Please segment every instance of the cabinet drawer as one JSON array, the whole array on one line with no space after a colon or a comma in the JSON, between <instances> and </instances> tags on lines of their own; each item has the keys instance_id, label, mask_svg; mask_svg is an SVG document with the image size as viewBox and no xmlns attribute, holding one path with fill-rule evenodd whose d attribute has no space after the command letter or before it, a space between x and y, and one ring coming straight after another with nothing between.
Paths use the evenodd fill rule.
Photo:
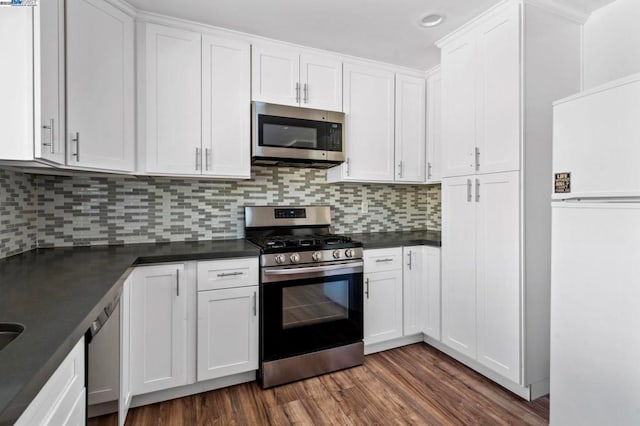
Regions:
<instances>
[{"instance_id":1,"label":"cabinet drawer","mask_svg":"<svg viewBox=\"0 0 640 426\"><path fill-rule=\"evenodd\" d=\"M258 277L259 261L257 257L255 258L249 258L229 259L210 261L202 261L197 263L197 283L198 291L240 287L258 285Z\"/></svg>"},{"instance_id":2,"label":"cabinet drawer","mask_svg":"<svg viewBox=\"0 0 640 426\"><path fill-rule=\"evenodd\" d=\"M387 249L364 250L364 273L368 273L393 270L402 269L402 247Z\"/></svg>"},{"instance_id":3,"label":"cabinet drawer","mask_svg":"<svg viewBox=\"0 0 640 426\"><path fill-rule=\"evenodd\" d=\"M63 421L71 416L73 412L79 397L83 408L85 403L83 398L85 379L84 372L85 351L84 338L82 338L45 384L18 420L14 425L52 425L67 424Z\"/></svg>"}]
</instances>

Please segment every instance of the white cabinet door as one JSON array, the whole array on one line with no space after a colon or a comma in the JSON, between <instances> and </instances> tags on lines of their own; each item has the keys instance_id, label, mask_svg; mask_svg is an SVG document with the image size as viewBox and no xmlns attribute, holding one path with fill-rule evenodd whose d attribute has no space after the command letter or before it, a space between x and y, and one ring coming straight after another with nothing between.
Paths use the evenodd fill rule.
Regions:
<instances>
[{"instance_id":1,"label":"white cabinet door","mask_svg":"<svg viewBox=\"0 0 640 426\"><path fill-rule=\"evenodd\" d=\"M144 141L146 150L146 171L154 173L189 174L201 174L202 127L201 110L202 106L201 79L201 37L198 33L170 28L153 24L146 24L146 141ZM235 141L224 141L229 144Z\"/></svg>"},{"instance_id":2,"label":"white cabinet door","mask_svg":"<svg viewBox=\"0 0 640 426\"><path fill-rule=\"evenodd\" d=\"M276 46L252 45L252 100L263 102L294 106L299 106L302 93L300 82L300 56L297 50Z\"/></svg>"},{"instance_id":3,"label":"white cabinet door","mask_svg":"<svg viewBox=\"0 0 640 426\"><path fill-rule=\"evenodd\" d=\"M300 83L302 86L302 97L300 105L306 108L310 108L341 112L343 108L342 103L342 62L337 58L326 56L307 54L304 53L300 55Z\"/></svg>"},{"instance_id":4,"label":"white cabinet door","mask_svg":"<svg viewBox=\"0 0 640 426\"><path fill-rule=\"evenodd\" d=\"M34 78L33 67L33 7L0 7L0 49L3 65L0 69L0 158L8 160L33 160L34 130L34 123L33 82Z\"/></svg>"},{"instance_id":5,"label":"white cabinet door","mask_svg":"<svg viewBox=\"0 0 640 426\"><path fill-rule=\"evenodd\" d=\"M478 74L478 110L476 146L478 150L477 169L479 173L490 173L517 170L520 168L521 101L520 93L521 89L520 20L520 4L514 3L500 14L486 21L477 32L477 41L478 67L467 70L471 75ZM464 123L458 123L459 127Z\"/></svg>"},{"instance_id":6,"label":"white cabinet door","mask_svg":"<svg viewBox=\"0 0 640 426\"><path fill-rule=\"evenodd\" d=\"M131 343L131 381L133 395L157 391L187 384L187 289L183 264L168 264L163 265L136 267L131 284L131 316L130 321Z\"/></svg>"},{"instance_id":7,"label":"white cabinet door","mask_svg":"<svg viewBox=\"0 0 640 426\"><path fill-rule=\"evenodd\" d=\"M364 345L378 343L403 336L403 318L402 269L390 271L365 274L364 297Z\"/></svg>"},{"instance_id":8,"label":"white cabinet door","mask_svg":"<svg viewBox=\"0 0 640 426\"><path fill-rule=\"evenodd\" d=\"M425 182L425 151L426 147L425 130L425 79L400 74L396 74L395 123L395 159L396 167L395 180L403 182Z\"/></svg>"},{"instance_id":9,"label":"white cabinet door","mask_svg":"<svg viewBox=\"0 0 640 426\"><path fill-rule=\"evenodd\" d=\"M434 247L423 247L422 260L425 266L423 272L424 289L422 293L422 306L425 311L423 318L424 321L422 329L425 334L437 340L441 340L441 252L440 248Z\"/></svg>"},{"instance_id":10,"label":"white cabinet door","mask_svg":"<svg viewBox=\"0 0 640 426\"><path fill-rule=\"evenodd\" d=\"M441 183L442 173L442 107L441 72L436 73L427 78L427 122L426 126L427 144L427 166L426 177L427 183Z\"/></svg>"},{"instance_id":11,"label":"white cabinet door","mask_svg":"<svg viewBox=\"0 0 640 426\"><path fill-rule=\"evenodd\" d=\"M228 289L204 291L198 292L197 380L202 381L250 371L258 369L258 286L252 286Z\"/></svg>"},{"instance_id":12,"label":"white cabinet door","mask_svg":"<svg viewBox=\"0 0 640 426\"><path fill-rule=\"evenodd\" d=\"M134 171L134 19L103 0L66 0L66 43L67 162L71 166L121 171Z\"/></svg>"},{"instance_id":13,"label":"white cabinet door","mask_svg":"<svg viewBox=\"0 0 640 426\"><path fill-rule=\"evenodd\" d=\"M444 178L442 184L442 342L465 355L475 359L476 355L476 249L475 245L476 235L476 204L473 198L473 175L453 178Z\"/></svg>"},{"instance_id":14,"label":"white cabinet door","mask_svg":"<svg viewBox=\"0 0 640 426\"><path fill-rule=\"evenodd\" d=\"M347 63L344 67L344 107L346 116L347 164L343 165L344 180L362 180L369 181L390 182L394 181L394 128L395 124L394 109L394 73L367 65Z\"/></svg>"},{"instance_id":15,"label":"white cabinet door","mask_svg":"<svg viewBox=\"0 0 640 426\"><path fill-rule=\"evenodd\" d=\"M65 105L64 95L65 91L65 65L64 42L65 38L64 25L64 0L51 0L39 3L39 40L39 56L36 52L36 67L39 59L40 103L40 115L39 132L35 142L35 156L53 162L61 164L65 164L65 131L64 127ZM38 78L34 84L38 84Z\"/></svg>"},{"instance_id":16,"label":"white cabinet door","mask_svg":"<svg viewBox=\"0 0 640 426\"><path fill-rule=\"evenodd\" d=\"M131 401L132 396L131 373L131 286L133 279L133 275L130 275L123 286L120 305L120 388L118 406L118 426L124 426Z\"/></svg>"},{"instance_id":17,"label":"white cabinet door","mask_svg":"<svg viewBox=\"0 0 640 426\"><path fill-rule=\"evenodd\" d=\"M478 361L514 382L520 383L520 302L521 298L520 285L520 262L519 211L520 207L519 188L519 171L478 176L476 180L477 220L477 253L476 257L477 295L477 356Z\"/></svg>"},{"instance_id":18,"label":"white cabinet door","mask_svg":"<svg viewBox=\"0 0 640 426\"><path fill-rule=\"evenodd\" d=\"M443 114L442 129L443 146L442 153L442 177L449 177L473 174L475 170L476 110L477 63L476 56L476 45L474 34L462 38L459 42L450 45L442 50L442 110Z\"/></svg>"},{"instance_id":19,"label":"white cabinet door","mask_svg":"<svg viewBox=\"0 0 640 426\"><path fill-rule=\"evenodd\" d=\"M86 420L85 411L86 404L85 349L85 340L83 336L49 378L15 423L14 426L22 426L43 425L47 426L68 425L84 425Z\"/></svg>"},{"instance_id":20,"label":"white cabinet door","mask_svg":"<svg viewBox=\"0 0 640 426\"><path fill-rule=\"evenodd\" d=\"M426 308L423 304L426 279L426 269L424 251L422 246L415 247L403 247L404 258L403 275L403 334L406 336L422 333L424 318L426 312Z\"/></svg>"},{"instance_id":21,"label":"white cabinet door","mask_svg":"<svg viewBox=\"0 0 640 426\"><path fill-rule=\"evenodd\" d=\"M202 123L203 175L249 178L251 157L250 146L250 47L248 43L203 36L202 43ZM194 134L194 143L197 144L197 139Z\"/></svg>"}]
</instances>

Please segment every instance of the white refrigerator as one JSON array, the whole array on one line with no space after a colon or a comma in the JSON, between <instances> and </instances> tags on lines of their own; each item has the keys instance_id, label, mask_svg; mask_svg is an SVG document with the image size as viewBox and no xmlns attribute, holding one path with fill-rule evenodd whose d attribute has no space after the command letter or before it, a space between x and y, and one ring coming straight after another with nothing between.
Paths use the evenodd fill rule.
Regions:
<instances>
[{"instance_id":1,"label":"white refrigerator","mask_svg":"<svg viewBox=\"0 0 640 426\"><path fill-rule=\"evenodd\" d=\"M640 73L554 103L552 235L550 398L550 422L552 426L571 425L640 425Z\"/></svg>"}]
</instances>

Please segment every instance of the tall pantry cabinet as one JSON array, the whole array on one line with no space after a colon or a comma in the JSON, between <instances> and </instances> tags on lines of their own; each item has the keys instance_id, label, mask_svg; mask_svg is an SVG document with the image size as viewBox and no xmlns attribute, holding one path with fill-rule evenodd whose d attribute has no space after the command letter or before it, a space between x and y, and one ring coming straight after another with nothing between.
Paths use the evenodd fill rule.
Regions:
<instances>
[{"instance_id":1,"label":"tall pantry cabinet","mask_svg":"<svg viewBox=\"0 0 640 426\"><path fill-rule=\"evenodd\" d=\"M548 392L549 365L550 205L549 178L551 172L552 101L580 90L580 22L557 11L537 6L526 0L506 0L438 42L442 52L441 82L442 86L442 341L453 355L525 398L534 398Z\"/></svg>"}]
</instances>

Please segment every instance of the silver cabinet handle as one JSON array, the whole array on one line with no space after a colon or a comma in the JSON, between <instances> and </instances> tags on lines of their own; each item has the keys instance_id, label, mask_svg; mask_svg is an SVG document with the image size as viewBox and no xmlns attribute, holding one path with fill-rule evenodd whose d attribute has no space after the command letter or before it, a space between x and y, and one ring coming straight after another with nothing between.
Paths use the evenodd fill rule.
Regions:
<instances>
[{"instance_id":1,"label":"silver cabinet handle","mask_svg":"<svg viewBox=\"0 0 640 426\"><path fill-rule=\"evenodd\" d=\"M208 171L210 167L211 159L211 151L213 151L209 148L205 148L205 170Z\"/></svg>"},{"instance_id":2,"label":"silver cabinet handle","mask_svg":"<svg viewBox=\"0 0 640 426\"><path fill-rule=\"evenodd\" d=\"M395 259L391 258L385 258L383 259L376 259L376 263L380 263L391 262Z\"/></svg>"},{"instance_id":3,"label":"silver cabinet handle","mask_svg":"<svg viewBox=\"0 0 640 426\"><path fill-rule=\"evenodd\" d=\"M195 169L196 171L200 170L201 166L200 148L195 147Z\"/></svg>"},{"instance_id":4,"label":"silver cabinet handle","mask_svg":"<svg viewBox=\"0 0 640 426\"><path fill-rule=\"evenodd\" d=\"M398 164L398 175L401 179L402 177L403 162L401 160Z\"/></svg>"},{"instance_id":5,"label":"silver cabinet handle","mask_svg":"<svg viewBox=\"0 0 640 426\"><path fill-rule=\"evenodd\" d=\"M308 85L306 82L304 85L304 103L308 103L309 99L309 92Z\"/></svg>"},{"instance_id":6,"label":"silver cabinet handle","mask_svg":"<svg viewBox=\"0 0 640 426\"><path fill-rule=\"evenodd\" d=\"M475 164L476 162L475 170L478 171L479 171L480 167L480 151L478 147L476 147L475 150Z\"/></svg>"},{"instance_id":7,"label":"silver cabinet handle","mask_svg":"<svg viewBox=\"0 0 640 426\"><path fill-rule=\"evenodd\" d=\"M347 156L347 158L345 162L346 167L345 172L346 176L349 176L350 171L349 168L350 164L350 160Z\"/></svg>"},{"instance_id":8,"label":"silver cabinet handle","mask_svg":"<svg viewBox=\"0 0 640 426\"><path fill-rule=\"evenodd\" d=\"M369 278L366 278L365 283L366 287L365 292L366 298L369 299Z\"/></svg>"},{"instance_id":9,"label":"silver cabinet handle","mask_svg":"<svg viewBox=\"0 0 640 426\"><path fill-rule=\"evenodd\" d=\"M179 274L180 270L178 269L176 269L176 296L179 297L180 295L180 285Z\"/></svg>"},{"instance_id":10,"label":"silver cabinet handle","mask_svg":"<svg viewBox=\"0 0 640 426\"><path fill-rule=\"evenodd\" d=\"M72 137L72 142L75 142L76 144L76 151L72 156L76 157L76 161L79 162L80 160L80 139L79 132L75 132L75 137Z\"/></svg>"},{"instance_id":11,"label":"silver cabinet handle","mask_svg":"<svg viewBox=\"0 0 640 426\"><path fill-rule=\"evenodd\" d=\"M471 202L472 200L472 183L471 179L467 179L467 202Z\"/></svg>"},{"instance_id":12,"label":"silver cabinet handle","mask_svg":"<svg viewBox=\"0 0 640 426\"><path fill-rule=\"evenodd\" d=\"M300 83L298 82L296 82L295 90L296 92L296 103L300 104Z\"/></svg>"},{"instance_id":13,"label":"silver cabinet handle","mask_svg":"<svg viewBox=\"0 0 640 426\"><path fill-rule=\"evenodd\" d=\"M409 261L408 262L408 266L409 270L412 270L412 251L409 251L408 253L408 257Z\"/></svg>"},{"instance_id":14,"label":"silver cabinet handle","mask_svg":"<svg viewBox=\"0 0 640 426\"><path fill-rule=\"evenodd\" d=\"M224 277L229 277L243 275L243 272L232 272L230 273L221 273L217 274L217 277L223 278Z\"/></svg>"},{"instance_id":15,"label":"silver cabinet handle","mask_svg":"<svg viewBox=\"0 0 640 426\"><path fill-rule=\"evenodd\" d=\"M476 186L476 192L475 201L478 202L480 201L480 183L479 179L476 178L475 180Z\"/></svg>"},{"instance_id":16,"label":"silver cabinet handle","mask_svg":"<svg viewBox=\"0 0 640 426\"><path fill-rule=\"evenodd\" d=\"M427 179L431 179L432 175L432 164L433 163L429 162L427 164Z\"/></svg>"},{"instance_id":17,"label":"silver cabinet handle","mask_svg":"<svg viewBox=\"0 0 640 426\"><path fill-rule=\"evenodd\" d=\"M55 153L54 146L54 120L53 118L49 120L49 125L43 125L42 127L43 129L47 129L50 131L49 142L50 143L42 143L43 146L49 146L50 148L50 153L53 154Z\"/></svg>"},{"instance_id":18,"label":"silver cabinet handle","mask_svg":"<svg viewBox=\"0 0 640 426\"><path fill-rule=\"evenodd\" d=\"M256 316L257 316L257 292L254 291L253 296L253 315Z\"/></svg>"}]
</instances>

